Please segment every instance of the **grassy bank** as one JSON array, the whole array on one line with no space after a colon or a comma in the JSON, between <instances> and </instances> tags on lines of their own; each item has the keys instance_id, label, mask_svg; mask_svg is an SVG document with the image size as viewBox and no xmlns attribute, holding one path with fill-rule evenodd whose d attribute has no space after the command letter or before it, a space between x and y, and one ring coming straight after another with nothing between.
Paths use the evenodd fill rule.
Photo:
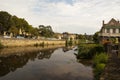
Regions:
<instances>
[{"instance_id":1,"label":"grassy bank","mask_svg":"<svg viewBox=\"0 0 120 80\"><path fill-rule=\"evenodd\" d=\"M95 79L93 80L99 80L100 76L103 71L108 60L108 55L105 53L104 46L100 44L81 44L78 46L78 50L77 59L91 59L93 62L93 67L94 71L93 69Z\"/></svg>"}]
</instances>

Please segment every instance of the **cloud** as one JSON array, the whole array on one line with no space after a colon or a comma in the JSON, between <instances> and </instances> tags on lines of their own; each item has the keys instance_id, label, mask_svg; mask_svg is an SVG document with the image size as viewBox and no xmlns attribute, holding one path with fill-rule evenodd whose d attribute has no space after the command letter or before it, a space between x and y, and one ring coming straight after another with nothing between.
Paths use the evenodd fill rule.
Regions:
<instances>
[{"instance_id":1,"label":"cloud","mask_svg":"<svg viewBox=\"0 0 120 80\"><path fill-rule=\"evenodd\" d=\"M120 10L120 1L118 0L113 0L115 1L109 0L72 0L8 0L1 0L0 6L0 10L8 11L9 12L14 15L17 15L18 17L22 17L26 19L28 22L34 26L37 26L42 24L45 25L52 25L55 32L62 32L64 31L76 33L85 33L92 34L97 31L101 28L101 24L102 20L105 20L105 22L109 21L111 18L120 19Z\"/></svg>"}]
</instances>

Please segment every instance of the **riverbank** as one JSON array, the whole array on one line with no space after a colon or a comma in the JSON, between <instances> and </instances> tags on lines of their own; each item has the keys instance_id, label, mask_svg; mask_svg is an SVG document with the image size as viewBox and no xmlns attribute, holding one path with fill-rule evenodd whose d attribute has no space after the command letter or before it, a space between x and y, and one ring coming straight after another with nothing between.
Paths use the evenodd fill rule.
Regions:
<instances>
[{"instance_id":1,"label":"riverbank","mask_svg":"<svg viewBox=\"0 0 120 80\"><path fill-rule=\"evenodd\" d=\"M17 55L20 55L22 52L22 54L27 53L36 52L41 50L52 49L62 47L66 47L63 45L48 45L50 46L38 47L31 46L27 47L16 47L4 48L0 50L0 56L4 56L15 55L13 54Z\"/></svg>"},{"instance_id":2,"label":"riverbank","mask_svg":"<svg viewBox=\"0 0 120 80\"><path fill-rule=\"evenodd\" d=\"M93 64L94 80L99 80L100 78L100 76L104 70L106 64L108 60L108 56L105 52L104 46L100 44L80 44L78 47L78 54L76 54L77 59L83 59L92 60L93 61L92 65Z\"/></svg>"},{"instance_id":3,"label":"riverbank","mask_svg":"<svg viewBox=\"0 0 120 80\"><path fill-rule=\"evenodd\" d=\"M47 40L33 39L10 39L0 38L1 44L5 46L6 47L15 47L26 46L30 46L41 45L42 43L42 47L44 44L44 46L53 45L65 45L65 40Z\"/></svg>"},{"instance_id":4,"label":"riverbank","mask_svg":"<svg viewBox=\"0 0 120 80\"><path fill-rule=\"evenodd\" d=\"M110 57L104 71L101 76L100 80L120 80L120 57L114 54L110 54Z\"/></svg>"}]
</instances>

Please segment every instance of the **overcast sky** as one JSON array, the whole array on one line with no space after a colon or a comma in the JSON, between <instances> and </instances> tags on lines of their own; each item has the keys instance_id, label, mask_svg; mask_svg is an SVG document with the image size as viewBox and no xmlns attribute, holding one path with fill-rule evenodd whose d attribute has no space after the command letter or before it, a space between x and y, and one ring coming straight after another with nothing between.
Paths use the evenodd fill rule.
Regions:
<instances>
[{"instance_id":1,"label":"overcast sky","mask_svg":"<svg viewBox=\"0 0 120 80\"><path fill-rule=\"evenodd\" d=\"M0 10L9 12L10 14L15 15L19 17L24 18L32 25L38 27L38 25L51 25L55 33L56 32L62 32L78 33L85 34L83 33L91 34L95 33L97 30L98 32L102 25L102 20L105 20L106 24L111 18L115 18L116 20L120 20L120 0L0 0Z\"/></svg>"}]
</instances>

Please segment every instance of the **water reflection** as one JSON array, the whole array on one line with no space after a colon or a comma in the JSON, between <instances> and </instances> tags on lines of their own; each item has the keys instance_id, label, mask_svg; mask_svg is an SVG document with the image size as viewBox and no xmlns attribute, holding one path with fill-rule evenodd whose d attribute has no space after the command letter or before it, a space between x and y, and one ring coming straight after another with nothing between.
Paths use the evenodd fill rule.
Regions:
<instances>
[{"instance_id":1,"label":"water reflection","mask_svg":"<svg viewBox=\"0 0 120 80\"><path fill-rule=\"evenodd\" d=\"M92 80L93 78L92 70L91 65L92 64L86 65L88 63L81 62L83 61L77 62L76 56L73 54L77 51L73 51L77 48L71 47L66 47L68 48L62 47L64 48L58 48L44 49L42 50L38 48L20 49L22 50L18 49L17 51L18 52L10 55L7 53L2 54L2 52L1 50L0 57L0 80ZM5 50L8 52L9 52L9 50ZM21 51L18 51L19 50Z\"/></svg>"},{"instance_id":2,"label":"water reflection","mask_svg":"<svg viewBox=\"0 0 120 80\"><path fill-rule=\"evenodd\" d=\"M56 48L55 49L51 49L39 51L32 53L26 53L22 54L24 53L17 55L12 55L5 57L7 56L3 57L0 57L0 77L5 75L12 71L13 72L18 68L20 68L24 66L25 64L26 66L26 64L29 60L33 61L36 59L34 58L43 59L45 58L48 59L50 58L52 53L53 53Z\"/></svg>"},{"instance_id":3,"label":"water reflection","mask_svg":"<svg viewBox=\"0 0 120 80\"><path fill-rule=\"evenodd\" d=\"M43 58L49 59L54 51L56 49L50 49L52 50L48 50L40 51L40 53L38 55L38 59L45 59Z\"/></svg>"},{"instance_id":4,"label":"water reflection","mask_svg":"<svg viewBox=\"0 0 120 80\"><path fill-rule=\"evenodd\" d=\"M67 46L62 48L63 52L66 52L73 49L75 46Z\"/></svg>"}]
</instances>

